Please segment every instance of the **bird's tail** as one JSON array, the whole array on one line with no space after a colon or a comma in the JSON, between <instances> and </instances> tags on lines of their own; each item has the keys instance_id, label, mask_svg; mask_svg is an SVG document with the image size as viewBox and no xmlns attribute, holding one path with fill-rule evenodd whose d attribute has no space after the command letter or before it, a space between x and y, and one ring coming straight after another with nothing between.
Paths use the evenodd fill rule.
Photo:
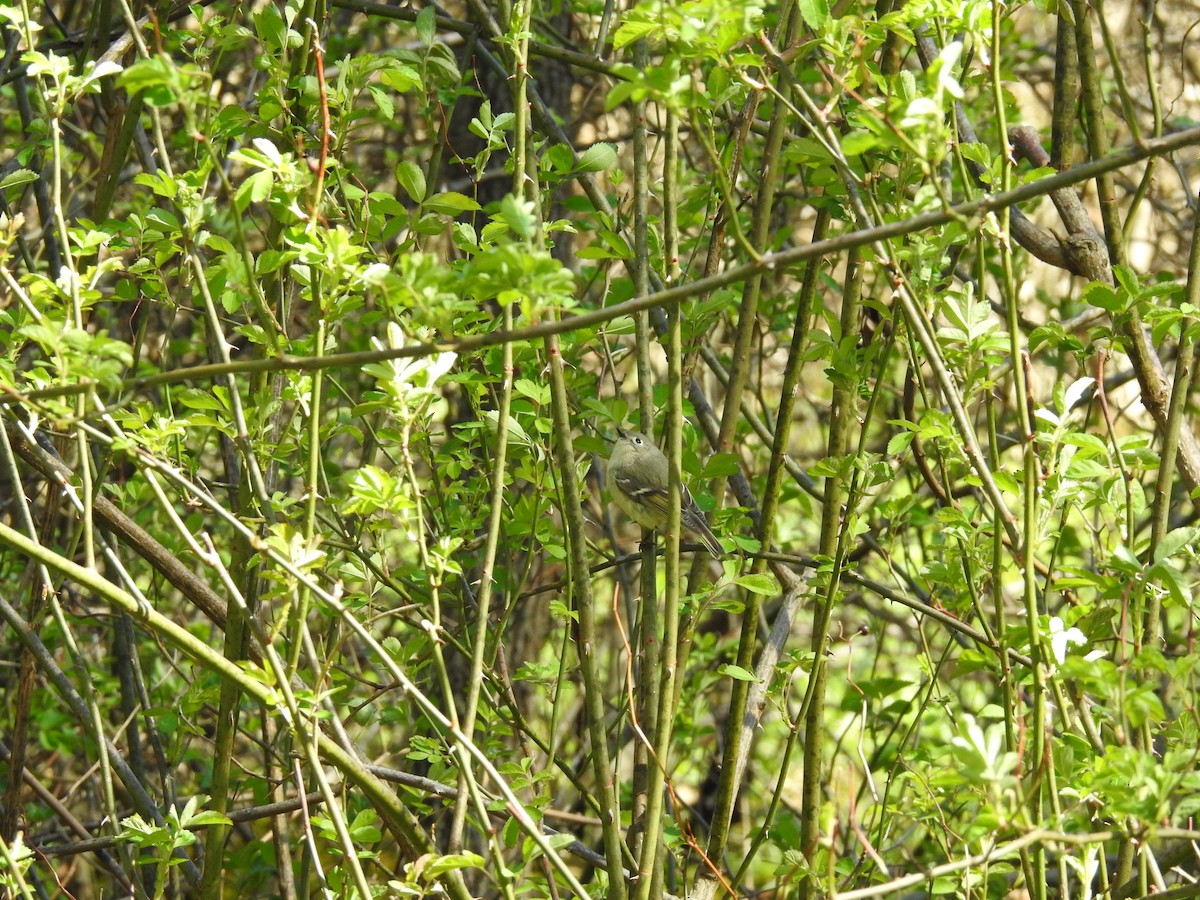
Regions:
<instances>
[{"instance_id":1,"label":"bird's tail","mask_svg":"<svg viewBox=\"0 0 1200 900\"><path fill-rule=\"evenodd\" d=\"M701 514L689 515L682 524L703 543L713 557L719 560L725 557L725 551Z\"/></svg>"}]
</instances>

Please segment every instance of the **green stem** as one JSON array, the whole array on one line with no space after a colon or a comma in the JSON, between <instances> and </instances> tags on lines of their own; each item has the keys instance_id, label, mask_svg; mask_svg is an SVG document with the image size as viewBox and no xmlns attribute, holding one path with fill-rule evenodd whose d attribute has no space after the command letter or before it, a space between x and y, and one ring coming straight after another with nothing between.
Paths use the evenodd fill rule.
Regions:
<instances>
[{"instance_id":1,"label":"green stem","mask_svg":"<svg viewBox=\"0 0 1200 900\"><path fill-rule=\"evenodd\" d=\"M750 364L755 357L750 347L758 332L757 313L763 274L760 270L746 280L738 313L738 329L732 354L733 362L717 446L717 452L730 452L734 445L741 406L740 401L748 380ZM733 782L743 733L742 722L745 712L749 683L733 678L726 722L722 769L706 852L707 858L715 863L724 856L734 802L739 786ZM781 150L792 114L786 103L775 103L763 153L761 178L750 236L751 245L758 250L767 244L773 219L775 195L783 178L784 159ZM746 592L736 664L748 671L752 669L756 649L760 596L755 592ZM796 17L794 4L789 0L782 5L779 14L778 43L789 47ZM714 482L713 491L719 503L724 494L726 479ZM786 97L791 91L786 79L780 93Z\"/></svg>"},{"instance_id":2,"label":"green stem","mask_svg":"<svg viewBox=\"0 0 1200 900\"><path fill-rule=\"evenodd\" d=\"M642 683L643 732L651 740L645 785L645 805L642 845L633 852L639 856L636 898L642 900L662 896L663 865L657 865L663 829L663 794L668 770L674 718L675 676L678 648L680 586L682 578L680 555L680 484L683 420L682 336L679 307L670 309L667 343L668 371L668 412L666 453L669 465L669 515L665 530L666 537L662 633L660 641L657 603L643 604L642 640L645 651ZM668 111L663 198L664 211L671 210L664 218L667 266L673 263L677 238L673 211L676 199L678 118Z\"/></svg>"},{"instance_id":3,"label":"green stem","mask_svg":"<svg viewBox=\"0 0 1200 900\"><path fill-rule=\"evenodd\" d=\"M605 692L596 658L600 640L596 627L596 612L588 569L587 548L584 535L585 526L571 430L569 404L560 347L556 336L551 336L546 342L551 388L556 465L561 483L561 507L569 547L568 568L578 616L579 646L585 694L585 710L591 745L591 758L601 819L610 897L625 900L626 888L622 860L619 805L609 751L605 715Z\"/></svg>"},{"instance_id":4,"label":"green stem","mask_svg":"<svg viewBox=\"0 0 1200 900\"><path fill-rule=\"evenodd\" d=\"M801 817L801 850L811 864L815 863L821 835L820 829L825 767L825 708L827 677L827 652L829 622L838 594L841 567L845 555L842 547L849 518L847 476L854 469L840 465L838 474L826 478L823 502L819 553L834 560L834 565L814 613L812 640L813 665L806 694L805 730ZM827 456L834 460L845 460L850 448L850 437L857 421L856 392L842 380L834 382ZM847 257L838 345L845 345L845 335L852 334L857 324L863 274L856 251ZM798 885L800 898L812 897L820 888L813 878L803 878Z\"/></svg>"}]
</instances>

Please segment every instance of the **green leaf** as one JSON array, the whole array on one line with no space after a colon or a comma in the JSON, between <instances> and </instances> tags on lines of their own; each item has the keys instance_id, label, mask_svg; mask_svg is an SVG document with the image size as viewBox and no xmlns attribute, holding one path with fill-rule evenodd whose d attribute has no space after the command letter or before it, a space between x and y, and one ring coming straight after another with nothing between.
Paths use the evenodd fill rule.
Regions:
<instances>
[{"instance_id":1,"label":"green leaf","mask_svg":"<svg viewBox=\"0 0 1200 900\"><path fill-rule=\"evenodd\" d=\"M164 106L174 102L177 79L172 64L163 57L157 55L146 59L140 60L129 67L118 77L117 84L125 88L131 97L143 93L147 94L144 99L154 106Z\"/></svg>"},{"instance_id":2,"label":"green leaf","mask_svg":"<svg viewBox=\"0 0 1200 900\"><path fill-rule=\"evenodd\" d=\"M588 148L580 157L579 162L575 168L575 172L599 172L615 168L617 161L617 151L614 145L609 143L597 143Z\"/></svg>"},{"instance_id":3,"label":"green leaf","mask_svg":"<svg viewBox=\"0 0 1200 900\"><path fill-rule=\"evenodd\" d=\"M519 379L514 382L513 388L520 394L532 400L539 405L549 405L551 398L550 388L547 384L526 379Z\"/></svg>"},{"instance_id":4,"label":"green leaf","mask_svg":"<svg viewBox=\"0 0 1200 900\"><path fill-rule=\"evenodd\" d=\"M897 456L903 454L910 446L915 436L913 432L907 431L897 433L890 438L888 442L886 452L888 456Z\"/></svg>"},{"instance_id":5,"label":"green leaf","mask_svg":"<svg viewBox=\"0 0 1200 900\"><path fill-rule=\"evenodd\" d=\"M751 672L742 667L730 664L719 667L718 672L736 680L752 683L756 683L760 680Z\"/></svg>"},{"instance_id":6,"label":"green leaf","mask_svg":"<svg viewBox=\"0 0 1200 900\"><path fill-rule=\"evenodd\" d=\"M455 215L467 211L476 211L483 209L477 201L458 192L441 192L430 197L423 202L423 207L429 211L451 215Z\"/></svg>"},{"instance_id":7,"label":"green leaf","mask_svg":"<svg viewBox=\"0 0 1200 900\"><path fill-rule=\"evenodd\" d=\"M436 12L433 6L426 6L419 12L415 23L418 36L421 41L427 48L432 46L436 35L436 23L435 18Z\"/></svg>"},{"instance_id":8,"label":"green leaf","mask_svg":"<svg viewBox=\"0 0 1200 900\"><path fill-rule=\"evenodd\" d=\"M1192 597L1191 586L1179 570L1167 562L1160 562L1152 566L1147 573L1147 577L1151 579L1157 579L1167 590L1176 606L1186 609L1190 604Z\"/></svg>"},{"instance_id":9,"label":"green leaf","mask_svg":"<svg viewBox=\"0 0 1200 900\"><path fill-rule=\"evenodd\" d=\"M570 173L574 167L574 157L570 148L562 144L555 144L547 149L542 155L540 161L543 171L559 173Z\"/></svg>"},{"instance_id":10,"label":"green leaf","mask_svg":"<svg viewBox=\"0 0 1200 900\"><path fill-rule=\"evenodd\" d=\"M496 222L504 222L516 236L529 240L533 238L537 230L537 219L531 202L519 199L510 194L501 199L500 210L495 216Z\"/></svg>"},{"instance_id":11,"label":"green leaf","mask_svg":"<svg viewBox=\"0 0 1200 900\"><path fill-rule=\"evenodd\" d=\"M451 854L438 857L427 863L422 873L426 878L431 879L452 871L467 868L484 868L484 859L477 854L467 852L458 854Z\"/></svg>"},{"instance_id":12,"label":"green leaf","mask_svg":"<svg viewBox=\"0 0 1200 900\"><path fill-rule=\"evenodd\" d=\"M774 596L779 593L779 586L774 576L766 573L761 573L741 576L734 579L734 583L747 590L760 595Z\"/></svg>"},{"instance_id":13,"label":"green leaf","mask_svg":"<svg viewBox=\"0 0 1200 900\"><path fill-rule=\"evenodd\" d=\"M1020 486L1018 481L1010 474L1002 470L997 470L993 472L993 479L1000 490L1006 493L1016 496L1020 495Z\"/></svg>"},{"instance_id":14,"label":"green leaf","mask_svg":"<svg viewBox=\"0 0 1200 900\"><path fill-rule=\"evenodd\" d=\"M214 811L202 811L188 817L188 823L189 827L207 826L216 825L233 825L232 820L218 812Z\"/></svg>"},{"instance_id":15,"label":"green leaf","mask_svg":"<svg viewBox=\"0 0 1200 900\"><path fill-rule=\"evenodd\" d=\"M283 48L286 38L287 27L284 22L282 14L274 4L266 4L254 18L255 30L262 43L271 49L278 50Z\"/></svg>"},{"instance_id":16,"label":"green leaf","mask_svg":"<svg viewBox=\"0 0 1200 900\"><path fill-rule=\"evenodd\" d=\"M729 477L740 471L739 459L737 455L730 453L718 453L709 458L701 473L701 478L708 479L720 477Z\"/></svg>"},{"instance_id":17,"label":"green leaf","mask_svg":"<svg viewBox=\"0 0 1200 900\"><path fill-rule=\"evenodd\" d=\"M28 169L21 168L10 173L0 181L0 190L1 190L37 181L39 176L34 172Z\"/></svg>"},{"instance_id":18,"label":"green leaf","mask_svg":"<svg viewBox=\"0 0 1200 900\"><path fill-rule=\"evenodd\" d=\"M290 260L297 258L298 254L291 250L273 250L267 249L259 253L255 261L255 270L257 275L264 276L276 271Z\"/></svg>"},{"instance_id":19,"label":"green leaf","mask_svg":"<svg viewBox=\"0 0 1200 900\"><path fill-rule=\"evenodd\" d=\"M220 411L227 411L225 404L212 394L198 389L185 389L177 393L176 398L181 405L190 409Z\"/></svg>"},{"instance_id":20,"label":"green leaf","mask_svg":"<svg viewBox=\"0 0 1200 900\"><path fill-rule=\"evenodd\" d=\"M656 23L648 21L623 21L617 30L613 38L613 50L619 50L631 43L638 40L655 31L660 27Z\"/></svg>"},{"instance_id":21,"label":"green leaf","mask_svg":"<svg viewBox=\"0 0 1200 900\"><path fill-rule=\"evenodd\" d=\"M232 254L236 253L236 249L230 241L221 235L210 234L206 234L200 244L203 247L214 250L220 253Z\"/></svg>"},{"instance_id":22,"label":"green leaf","mask_svg":"<svg viewBox=\"0 0 1200 900\"><path fill-rule=\"evenodd\" d=\"M819 33L823 31L830 16L830 10L827 0L799 0L799 10L804 21L812 30Z\"/></svg>"},{"instance_id":23,"label":"green leaf","mask_svg":"<svg viewBox=\"0 0 1200 900\"><path fill-rule=\"evenodd\" d=\"M841 140L841 146L843 153L847 156L858 156L879 145L879 139L869 131L858 129L846 134Z\"/></svg>"},{"instance_id":24,"label":"green leaf","mask_svg":"<svg viewBox=\"0 0 1200 900\"><path fill-rule=\"evenodd\" d=\"M641 86L631 82L622 81L614 85L610 90L605 99L605 110L609 112L626 102L641 94L645 94Z\"/></svg>"},{"instance_id":25,"label":"green leaf","mask_svg":"<svg viewBox=\"0 0 1200 900\"><path fill-rule=\"evenodd\" d=\"M410 161L403 161L396 167L396 176L400 185L414 202L420 203L425 199L427 188L426 178L422 169L416 164Z\"/></svg>"},{"instance_id":26,"label":"green leaf","mask_svg":"<svg viewBox=\"0 0 1200 900\"><path fill-rule=\"evenodd\" d=\"M1081 299L1090 305L1098 307L1114 313L1122 311L1127 307L1127 300L1118 294L1111 286L1098 282L1092 282L1084 288Z\"/></svg>"},{"instance_id":27,"label":"green leaf","mask_svg":"<svg viewBox=\"0 0 1200 900\"><path fill-rule=\"evenodd\" d=\"M1155 554L1155 562L1160 562L1174 557L1182 550L1196 545L1197 537L1200 533L1200 528L1194 527L1185 527L1173 530L1166 535L1157 548Z\"/></svg>"},{"instance_id":28,"label":"green leaf","mask_svg":"<svg viewBox=\"0 0 1200 900\"><path fill-rule=\"evenodd\" d=\"M373 101L385 120L391 120L395 118L395 105L392 99L383 86L371 84L367 88Z\"/></svg>"},{"instance_id":29,"label":"green leaf","mask_svg":"<svg viewBox=\"0 0 1200 900\"><path fill-rule=\"evenodd\" d=\"M1142 288L1137 272L1127 266L1121 265L1115 265L1113 268L1113 274L1119 286L1132 296L1136 296L1140 295Z\"/></svg>"},{"instance_id":30,"label":"green leaf","mask_svg":"<svg viewBox=\"0 0 1200 900\"><path fill-rule=\"evenodd\" d=\"M251 203L259 203L265 200L269 196L273 182L272 173L266 170L257 172L250 176L239 186L235 195L235 204L239 212L244 212Z\"/></svg>"},{"instance_id":31,"label":"green leaf","mask_svg":"<svg viewBox=\"0 0 1200 900\"><path fill-rule=\"evenodd\" d=\"M381 73L380 80L386 85L399 93L406 93L422 86L422 82L419 72L415 69L406 65L398 65Z\"/></svg>"}]
</instances>

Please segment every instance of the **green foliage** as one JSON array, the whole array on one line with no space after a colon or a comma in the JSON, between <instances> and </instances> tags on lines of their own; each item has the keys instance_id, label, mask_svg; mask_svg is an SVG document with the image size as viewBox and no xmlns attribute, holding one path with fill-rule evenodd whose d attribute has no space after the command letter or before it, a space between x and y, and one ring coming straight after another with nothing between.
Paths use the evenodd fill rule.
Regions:
<instances>
[{"instance_id":1,"label":"green foliage","mask_svg":"<svg viewBox=\"0 0 1200 900\"><path fill-rule=\"evenodd\" d=\"M156 866L154 898L165 896L169 882L166 876L170 868L184 864L188 857L175 853L196 843L195 829L219 825L232 825L231 821L221 814L198 808L209 798L199 795L190 798L182 809L170 808L161 825L146 822L139 814L122 819L118 838L149 854L138 859L139 864Z\"/></svg>"},{"instance_id":2,"label":"green foliage","mask_svg":"<svg viewBox=\"0 0 1200 900\"><path fill-rule=\"evenodd\" d=\"M1050 242L1066 257L1105 232L1114 266L1073 283L1027 252L1006 208L958 205L1050 176L1048 168L1014 160L1005 129L1033 119L1023 81L1046 93L1044 35L1084 6L1010 10L985 2L636 2L614 16L601 3L475 8L466 22L438 10L287 3L196 5L188 18L151 17L133 39L118 8L111 23L0 7L15 74L0 90L6 145L0 260L0 595L33 624L10 655L41 679L3 727L26 726L27 765L86 822L110 821L158 892L277 894L282 847L305 888L347 896L625 896L612 872L634 868L640 835L662 833L654 887L682 896L716 872L739 892L834 893L877 887L975 897L1047 893L1047 867L1090 877L1106 856L1136 845L1148 884L1168 826L1185 828L1197 812L1194 598L1199 573L1189 403L1170 404L1175 360L1200 334L1179 197L1151 170L1095 192L1124 220ZM673 402L685 421L679 472L732 555L654 573L655 597L640 597L635 528L609 514L601 462L615 428L636 425L663 438ZM0 882L13 894L66 872L35 831L3 837ZM665 336L635 338L642 276L680 316L684 400L669 391ZM1077 156L1095 128L1150 147L1142 100L1073 115ZM313 789L305 816L257 819L198 854L199 830L229 824L228 811ZM163 825L125 808L141 792L91 779L106 737L162 811ZM603 853L608 823L627 845L608 868L567 858L575 840ZM156 613L227 655L228 667L190 652ZM647 805L657 771L669 788L656 822L632 821ZM666 647L663 623L669 586L678 597L679 642ZM1123 101L1116 54L1094 94ZM400 785L363 773L359 758L400 770ZM658 730L649 688L661 688L672 717ZM746 727L746 766L720 764ZM57 812L22 799L22 815L39 825ZM208 888L186 885L195 865L212 866ZM74 892L114 876L97 866ZM1163 71L1152 49L1137 76Z\"/></svg>"}]
</instances>

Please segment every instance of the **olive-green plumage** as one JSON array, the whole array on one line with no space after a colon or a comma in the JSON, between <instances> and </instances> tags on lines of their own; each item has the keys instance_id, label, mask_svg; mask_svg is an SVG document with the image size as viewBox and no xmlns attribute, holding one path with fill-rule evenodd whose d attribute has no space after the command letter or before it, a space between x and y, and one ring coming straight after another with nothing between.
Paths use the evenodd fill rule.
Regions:
<instances>
[{"instance_id":1,"label":"olive-green plumage","mask_svg":"<svg viewBox=\"0 0 1200 900\"><path fill-rule=\"evenodd\" d=\"M651 440L641 433L617 430L619 436L609 461L608 478L614 500L625 513L645 528L660 529L667 523L669 508L669 467L667 458ZM711 530L686 486L681 484L681 523L684 529L696 536L716 558L724 557L724 550Z\"/></svg>"}]
</instances>

